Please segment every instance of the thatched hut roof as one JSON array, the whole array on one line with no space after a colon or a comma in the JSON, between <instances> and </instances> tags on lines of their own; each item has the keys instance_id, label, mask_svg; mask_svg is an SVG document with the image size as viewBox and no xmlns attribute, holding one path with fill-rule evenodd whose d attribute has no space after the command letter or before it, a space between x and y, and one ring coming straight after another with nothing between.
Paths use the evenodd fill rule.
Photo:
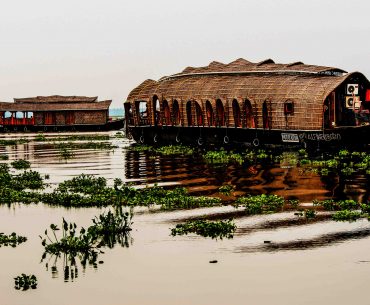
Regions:
<instances>
[{"instance_id":1,"label":"thatched hut roof","mask_svg":"<svg viewBox=\"0 0 370 305\"><path fill-rule=\"evenodd\" d=\"M97 102L98 97L74 96L66 96L54 95L52 96L41 96L25 98L14 98L14 102L17 103L90 103Z\"/></svg>"},{"instance_id":2,"label":"thatched hut roof","mask_svg":"<svg viewBox=\"0 0 370 305\"><path fill-rule=\"evenodd\" d=\"M15 99L15 103L0 102L0 111L25 111L29 112L52 111L85 111L104 110L108 110L112 101L112 100L101 101L97 101L97 97L75 97L52 96L48 97L42 97Z\"/></svg>"},{"instance_id":3,"label":"thatched hut roof","mask_svg":"<svg viewBox=\"0 0 370 305\"><path fill-rule=\"evenodd\" d=\"M159 81L147 80L131 91L127 100L130 101L151 99L154 95L168 99L211 99L218 98L225 99L243 97L255 102L263 101L267 99L278 102L288 99L322 104L327 95L347 79L355 75L338 68L311 65L307 65L300 62L295 62L287 64L274 63L271 59L264 60L258 63L253 63L241 58L228 64L212 61L208 66L195 68L187 67L182 72L170 76L162 77Z\"/></svg>"}]
</instances>

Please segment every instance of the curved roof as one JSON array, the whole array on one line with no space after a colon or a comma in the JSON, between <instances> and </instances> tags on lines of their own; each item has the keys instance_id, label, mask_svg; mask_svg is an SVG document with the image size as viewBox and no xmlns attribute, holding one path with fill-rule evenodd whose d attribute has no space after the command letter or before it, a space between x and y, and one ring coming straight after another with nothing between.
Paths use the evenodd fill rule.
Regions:
<instances>
[{"instance_id":1,"label":"curved roof","mask_svg":"<svg viewBox=\"0 0 370 305\"><path fill-rule=\"evenodd\" d=\"M326 96L348 78L355 74L348 74L343 70L336 68L310 65L306 65L301 62L296 62L288 64L276 64L270 59L265 60L258 63L253 63L241 58L227 64L212 61L208 66L196 68L188 67L181 72L170 76L162 77L159 81L147 80L131 91L128 97L128 101L152 98L155 95L168 99L174 98L179 99L202 99L247 97L256 102L270 99L277 101L288 99L296 99L322 103Z\"/></svg>"}]
</instances>

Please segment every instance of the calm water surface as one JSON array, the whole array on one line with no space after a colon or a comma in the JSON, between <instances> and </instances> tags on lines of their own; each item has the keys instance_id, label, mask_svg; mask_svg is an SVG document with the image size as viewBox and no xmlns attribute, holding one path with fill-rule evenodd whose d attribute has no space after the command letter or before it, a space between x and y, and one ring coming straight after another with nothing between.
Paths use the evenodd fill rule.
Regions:
<instances>
[{"instance_id":1,"label":"calm water surface","mask_svg":"<svg viewBox=\"0 0 370 305\"><path fill-rule=\"evenodd\" d=\"M0 247L0 305L99 304L326 304L349 304L355 301L368 305L367 287L370 277L370 226L367 220L353 223L337 223L330 220L330 215L321 212L312 223L297 219L291 211L270 215L246 217L242 210L228 206L184 211L160 212L145 208L137 209L133 219L133 230L128 241L128 247L117 246L112 249L104 249L105 254L100 254L97 266L87 265L85 269L77 263L77 277L65 279L63 269L63 258L40 261L43 251L39 237L51 223L60 223L63 217L82 226L88 226L94 216L106 209L86 208L71 209L41 205L18 205L0 206L0 232L8 233L15 232L28 237L28 241L15 248ZM140 186L157 183L164 186L183 185L193 194L215 195L219 186L227 182L237 186L237 194L250 193L274 193L290 198L299 198L301 202L308 203L315 198L329 198L333 196L361 200L368 200L368 180L362 177L322 179L314 174L304 175L296 168L279 164L265 168L259 166L242 168L230 167L217 169L207 166L201 159L189 157L151 157L145 153L128 151L129 141L113 140L120 147L114 151L86 150L75 151L75 157L67 162L59 158L57 150L52 144L32 142L12 147L0 147L0 153L9 155L8 163L15 159L23 158L31 161L33 169L50 176L49 183L54 186L64 180L82 173L105 176L111 184L114 178L120 178ZM193 235L172 237L169 230L177 223L199 217L214 219L234 218L238 229L232 240L212 240ZM37 290L23 292L15 290L13 277L22 273L35 274L39 282ZM218 264L210 264L209 260L217 260ZM266 239L273 242L266 245Z\"/></svg>"}]
</instances>

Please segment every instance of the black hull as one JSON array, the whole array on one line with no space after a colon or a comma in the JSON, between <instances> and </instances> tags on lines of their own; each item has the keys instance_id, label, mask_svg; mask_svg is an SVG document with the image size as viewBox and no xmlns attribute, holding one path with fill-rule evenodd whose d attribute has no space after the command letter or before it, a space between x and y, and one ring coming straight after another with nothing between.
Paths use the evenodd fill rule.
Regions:
<instances>
[{"instance_id":1,"label":"black hull","mask_svg":"<svg viewBox=\"0 0 370 305\"><path fill-rule=\"evenodd\" d=\"M112 121L102 125L0 125L0 133L15 132L69 132L78 131L82 132L93 131L105 131L118 130L124 128L124 119Z\"/></svg>"},{"instance_id":2,"label":"black hull","mask_svg":"<svg viewBox=\"0 0 370 305\"><path fill-rule=\"evenodd\" d=\"M324 131L286 130L245 129L241 128L211 127L200 127L148 126L129 127L130 133L135 141L140 144L174 144L179 143L193 145L241 145L250 146L271 145L285 145L306 147L335 146L362 146L370 143L370 126L336 128Z\"/></svg>"}]
</instances>

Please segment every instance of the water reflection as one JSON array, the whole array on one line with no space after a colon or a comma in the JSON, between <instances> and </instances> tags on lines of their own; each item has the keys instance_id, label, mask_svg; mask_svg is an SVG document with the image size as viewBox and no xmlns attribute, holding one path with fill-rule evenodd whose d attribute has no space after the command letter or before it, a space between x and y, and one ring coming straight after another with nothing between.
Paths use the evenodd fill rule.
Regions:
<instances>
[{"instance_id":1,"label":"water reflection","mask_svg":"<svg viewBox=\"0 0 370 305\"><path fill-rule=\"evenodd\" d=\"M236 252L250 253L263 252L291 251L294 250L307 250L324 247L332 246L347 241L366 238L370 236L370 228L362 228L358 229L346 231L336 232L321 235L310 239L300 239L283 242L275 242L267 241L261 245L253 246L240 247Z\"/></svg>"}]
</instances>

